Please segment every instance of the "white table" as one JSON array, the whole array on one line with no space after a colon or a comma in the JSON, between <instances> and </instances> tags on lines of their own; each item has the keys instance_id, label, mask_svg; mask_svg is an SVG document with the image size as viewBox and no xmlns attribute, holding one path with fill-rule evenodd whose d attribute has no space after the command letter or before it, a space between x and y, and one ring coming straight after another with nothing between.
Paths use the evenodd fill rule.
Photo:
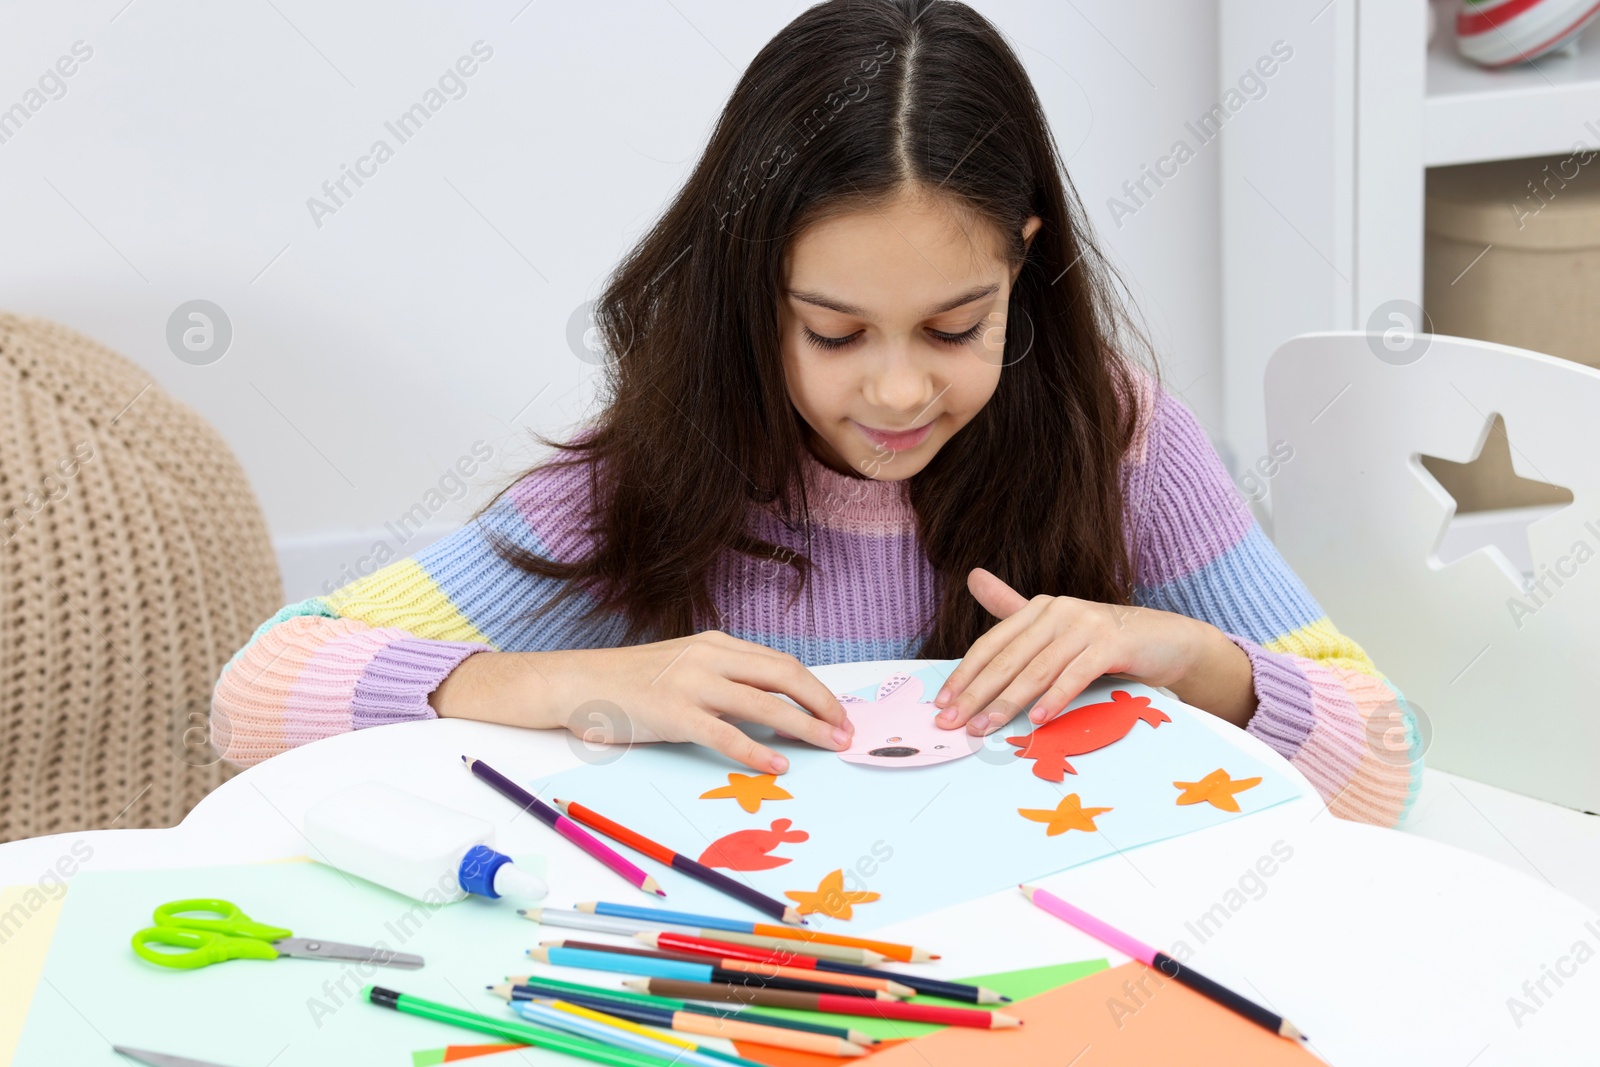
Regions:
<instances>
[{"instance_id":1,"label":"white table","mask_svg":"<svg viewBox=\"0 0 1600 1067\"><path fill-rule=\"evenodd\" d=\"M1328 815L1302 778L1306 796L1216 828L1116 855L1040 880L1041 884L1160 946L1188 940L1198 969L1280 1010L1313 1036L1315 1052L1338 1065L1437 1064L1452 1067L1596 1062L1592 1021L1600 999L1600 957L1584 964L1518 1025L1507 1004L1582 941L1600 953L1600 913L1550 884L1581 884L1593 902L1600 838L1596 819L1431 772L1416 812L1416 835L1351 823ZM60 835L0 845L0 886L35 881L74 845L92 850L82 870L233 864L309 853L297 824L307 806L353 780L380 779L492 820L503 851L546 852L557 875L551 903L598 897L615 888L607 874L460 769L457 753L477 753L524 778L573 765L578 756L568 735L438 719L343 734L285 753L243 773L207 797L177 828ZM1115 964L1125 960L1061 923L1048 922L1017 894L1008 891L890 927L873 936L936 945L945 957L925 973L953 976L1105 956ZM1189 925L1211 911L1278 841L1294 853L1263 886L1198 946ZM1213 728L1259 758L1279 759L1250 735L1205 716ZM1493 844L1512 858L1512 866L1440 842ZM1021 923L1031 932L1026 939L1004 933ZM841 690L844 684L820 668L818 675Z\"/></svg>"}]
</instances>

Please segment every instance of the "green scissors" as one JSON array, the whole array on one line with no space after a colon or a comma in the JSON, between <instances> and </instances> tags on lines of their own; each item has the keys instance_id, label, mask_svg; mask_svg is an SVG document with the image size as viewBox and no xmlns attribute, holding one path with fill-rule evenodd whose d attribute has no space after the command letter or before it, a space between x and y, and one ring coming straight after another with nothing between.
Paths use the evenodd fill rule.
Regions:
<instances>
[{"instance_id":1,"label":"green scissors","mask_svg":"<svg viewBox=\"0 0 1600 1067\"><path fill-rule=\"evenodd\" d=\"M290 930L255 922L234 903L218 899L197 898L171 901L154 909L154 925L138 931L131 938L135 953L152 964L170 968L193 969L232 959L275 959L280 956L353 962L412 969L423 967L423 957L376 948L294 937ZM163 945L184 951L165 951L152 946Z\"/></svg>"}]
</instances>

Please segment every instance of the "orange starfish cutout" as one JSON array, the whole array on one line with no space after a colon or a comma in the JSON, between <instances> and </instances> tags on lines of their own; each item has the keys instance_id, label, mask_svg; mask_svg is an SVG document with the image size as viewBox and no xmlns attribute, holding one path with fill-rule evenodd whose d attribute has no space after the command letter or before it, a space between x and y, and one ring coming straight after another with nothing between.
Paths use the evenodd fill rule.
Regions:
<instances>
[{"instance_id":1,"label":"orange starfish cutout","mask_svg":"<svg viewBox=\"0 0 1600 1067\"><path fill-rule=\"evenodd\" d=\"M852 905L868 903L878 900L880 893L844 890L842 869L836 869L822 879L816 891L789 891L784 894L798 903L798 911L803 915L817 913L844 920L852 918Z\"/></svg>"},{"instance_id":2,"label":"orange starfish cutout","mask_svg":"<svg viewBox=\"0 0 1600 1067\"><path fill-rule=\"evenodd\" d=\"M1177 805L1190 805L1207 801L1218 809L1236 813L1241 810L1234 794L1254 787L1262 781L1261 777L1233 780L1224 769L1217 769L1196 782L1173 782L1174 786L1185 791L1176 800Z\"/></svg>"},{"instance_id":3,"label":"orange starfish cutout","mask_svg":"<svg viewBox=\"0 0 1600 1067\"><path fill-rule=\"evenodd\" d=\"M1083 808L1078 793L1069 794L1053 809L1016 809L1025 819L1047 824L1047 836L1055 836L1072 829L1093 832L1098 831L1093 819L1114 809L1107 807Z\"/></svg>"},{"instance_id":4,"label":"orange starfish cutout","mask_svg":"<svg viewBox=\"0 0 1600 1067\"><path fill-rule=\"evenodd\" d=\"M792 795L775 784L775 774L747 775L731 772L727 775L729 784L701 794L700 799L736 799L745 812L756 813L764 800L792 799Z\"/></svg>"}]
</instances>

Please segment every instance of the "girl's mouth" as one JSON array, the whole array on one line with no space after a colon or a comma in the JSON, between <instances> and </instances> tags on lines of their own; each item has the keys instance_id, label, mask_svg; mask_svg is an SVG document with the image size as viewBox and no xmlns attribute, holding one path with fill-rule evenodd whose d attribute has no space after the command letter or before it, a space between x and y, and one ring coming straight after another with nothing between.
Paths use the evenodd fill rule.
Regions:
<instances>
[{"instance_id":1,"label":"girl's mouth","mask_svg":"<svg viewBox=\"0 0 1600 1067\"><path fill-rule=\"evenodd\" d=\"M854 424L870 442L897 452L910 450L921 444L929 435L937 418L919 427L905 431L888 431L875 429L856 422Z\"/></svg>"}]
</instances>

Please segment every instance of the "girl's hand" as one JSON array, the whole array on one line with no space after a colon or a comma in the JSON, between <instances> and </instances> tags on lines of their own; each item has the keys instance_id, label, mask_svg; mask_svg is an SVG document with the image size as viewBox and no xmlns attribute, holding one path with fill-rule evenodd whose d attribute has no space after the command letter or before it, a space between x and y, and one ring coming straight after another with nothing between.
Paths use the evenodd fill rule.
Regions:
<instances>
[{"instance_id":1,"label":"girl's hand","mask_svg":"<svg viewBox=\"0 0 1600 1067\"><path fill-rule=\"evenodd\" d=\"M1178 689L1182 684L1208 703L1195 705L1242 725L1255 706L1248 657L1212 625L1176 613L1043 595L1028 600L992 573L977 567L969 577L969 589L991 614L1002 620L974 643L933 701L943 709L934 721L951 730L965 724L970 733L982 736L1005 724L1033 700L1030 721L1042 724L1062 712L1087 686L1105 674L1157 687L1171 687L1186 703L1196 703Z\"/></svg>"},{"instance_id":2,"label":"girl's hand","mask_svg":"<svg viewBox=\"0 0 1600 1067\"><path fill-rule=\"evenodd\" d=\"M732 721L754 722L772 727L790 737L833 750L849 748L854 731L839 700L796 657L713 630L683 638L618 648L569 650L544 653L477 653L466 658L435 692L433 705L439 713L528 726L563 726L587 742L628 744L661 741L694 741L762 773L784 773L788 759L740 731Z\"/></svg>"}]
</instances>

